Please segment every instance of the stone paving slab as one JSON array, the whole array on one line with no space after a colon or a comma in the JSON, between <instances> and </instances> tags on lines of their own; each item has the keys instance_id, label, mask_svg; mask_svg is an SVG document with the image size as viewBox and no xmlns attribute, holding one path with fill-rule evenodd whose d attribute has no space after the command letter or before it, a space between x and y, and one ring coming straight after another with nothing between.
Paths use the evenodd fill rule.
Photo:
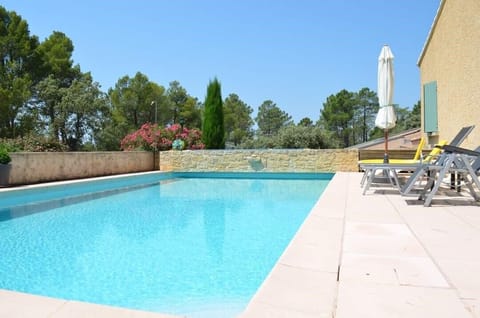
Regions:
<instances>
[{"instance_id":1,"label":"stone paving slab","mask_svg":"<svg viewBox=\"0 0 480 318\"><path fill-rule=\"evenodd\" d=\"M331 273L319 271L304 270L279 264L271 274L268 279L268 283L262 286L254 299L254 307L259 303L264 305L270 305L270 308L283 309L289 311L302 312L306 314L317 315L326 314L330 313L336 297L336 273ZM248 307L246 313L249 313Z\"/></svg>"},{"instance_id":2,"label":"stone paving slab","mask_svg":"<svg viewBox=\"0 0 480 318\"><path fill-rule=\"evenodd\" d=\"M65 304L65 300L58 299L38 296L4 290L0 290L0 317L11 317L34 318L38 318L49 317Z\"/></svg>"},{"instance_id":3,"label":"stone paving slab","mask_svg":"<svg viewBox=\"0 0 480 318\"><path fill-rule=\"evenodd\" d=\"M361 282L345 282L341 281L339 286L338 305L335 318L350 318L354 317L371 318L376 318L380 317L385 318L393 317L397 318L424 318L428 317L443 318L472 318L461 302L458 299L455 290L423 287L400 286L377 284L365 284Z\"/></svg>"},{"instance_id":4,"label":"stone paving slab","mask_svg":"<svg viewBox=\"0 0 480 318\"><path fill-rule=\"evenodd\" d=\"M401 197L398 192L390 188L380 189L362 195L358 187L350 187L349 191L351 200L346 206L346 228L342 253L342 261L338 299L337 317L347 317L353 307L357 310L356 317L479 317L480 287L480 275L475 275L475 268L479 268L480 227L480 204L474 201L469 195L463 196L448 190L441 191L434 199L431 207L424 207L415 197ZM373 226L362 235L354 229L359 214L368 215L365 219L382 227L397 227L389 222L393 216L381 217L382 212L396 215L394 224L400 221L403 231L381 237ZM362 279L362 268L369 269L374 268L377 279ZM392 278L390 269L395 269L396 280ZM358 179L358 175L350 174L351 180ZM380 200L385 200L385 205L377 205ZM376 243L368 237L384 241ZM391 246L390 252L387 246Z\"/></svg>"},{"instance_id":5,"label":"stone paving slab","mask_svg":"<svg viewBox=\"0 0 480 318\"><path fill-rule=\"evenodd\" d=\"M393 286L427 286L437 288L449 288L449 285L434 263L427 257L405 257L383 256L349 253L344 253L343 256L340 277L340 282L347 281L354 281L368 283L389 284Z\"/></svg>"},{"instance_id":6,"label":"stone paving slab","mask_svg":"<svg viewBox=\"0 0 480 318\"><path fill-rule=\"evenodd\" d=\"M75 301L69 301L60 299L9 291L0 289L0 317L11 318L79 318L91 317L112 318L180 318L180 316L176 316L128 309L94 304Z\"/></svg>"},{"instance_id":7,"label":"stone paving slab","mask_svg":"<svg viewBox=\"0 0 480 318\"><path fill-rule=\"evenodd\" d=\"M117 318L179 318L179 316L168 315L142 311L132 310L128 309L83 303L75 301L69 301L56 312L52 317L57 318L74 318L95 317L110 318L108 317Z\"/></svg>"}]
</instances>

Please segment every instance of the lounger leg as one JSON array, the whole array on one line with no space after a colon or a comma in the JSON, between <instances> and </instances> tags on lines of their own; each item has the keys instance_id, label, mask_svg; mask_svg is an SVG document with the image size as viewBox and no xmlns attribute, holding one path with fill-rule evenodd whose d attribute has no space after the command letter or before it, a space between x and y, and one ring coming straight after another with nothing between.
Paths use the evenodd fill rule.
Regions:
<instances>
[{"instance_id":1,"label":"lounger leg","mask_svg":"<svg viewBox=\"0 0 480 318\"><path fill-rule=\"evenodd\" d=\"M477 188L480 189L480 181L477 176L475 172L470 164L466 158L463 158L467 170L472 179L472 182L476 184Z\"/></svg>"},{"instance_id":2,"label":"lounger leg","mask_svg":"<svg viewBox=\"0 0 480 318\"><path fill-rule=\"evenodd\" d=\"M425 172L425 167L421 166L417 168L409 178L405 184L401 189L401 191L400 191L402 195L408 195L413 188L415 184Z\"/></svg>"},{"instance_id":3,"label":"lounger leg","mask_svg":"<svg viewBox=\"0 0 480 318\"><path fill-rule=\"evenodd\" d=\"M361 187L363 187L366 180L367 180L369 173L370 169L365 169L365 170L360 183Z\"/></svg>"},{"instance_id":4,"label":"lounger leg","mask_svg":"<svg viewBox=\"0 0 480 318\"><path fill-rule=\"evenodd\" d=\"M442 168L438 174L438 179L437 179L433 188L426 196L424 204L425 208L431 206L431 202L434 196L438 190L443 179L444 179L447 172L451 166L453 162L454 158L453 155L449 155L446 159Z\"/></svg>"},{"instance_id":5,"label":"lounger leg","mask_svg":"<svg viewBox=\"0 0 480 318\"><path fill-rule=\"evenodd\" d=\"M466 157L462 155L461 157L463 162L464 162L468 174L464 176L465 182L469 188L469 191L476 201L480 201L480 198L476 192L473 187L474 182L478 189L480 189L480 181L477 176L470 163ZM468 176L469 174L470 175L471 181L468 180Z\"/></svg>"},{"instance_id":6,"label":"lounger leg","mask_svg":"<svg viewBox=\"0 0 480 318\"><path fill-rule=\"evenodd\" d=\"M480 198L476 192L474 188L472 183L475 181L472 181L468 180L468 176L466 175L464 175L463 178L466 186L467 186L470 193L475 200L476 201L480 201Z\"/></svg>"},{"instance_id":7,"label":"lounger leg","mask_svg":"<svg viewBox=\"0 0 480 318\"><path fill-rule=\"evenodd\" d=\"M436 176L438 173L438 171L436 170L428 170L427 173L427 177L428 179L424 187L420 193L418 199L419 200L425 200L425 199L427 195L428 191L432 191L435 185Z\"/></svg>"},{"instance_id":8,"label":"lounger leg","mask_svg":"<svg viewBox=\"0 0 480 318\"><path fill-rule=\"evenodd\" d=\"M374 168L370 169L369 168L370 172L367 178L367 184L364 186L363 193L361 194L365 195L367 190L368 190L372 182L374 177L375 177L376 169Z\"/></svg>"},{"instance_id":9,"label":"lounger leg","mask_svg":"<svg viewBox=\"0 0 480 318\"><path fill-rule=\"evenodd\" d=\"M392 184L393 185L394 185L398 188L399 192L401 192L401 188L397 173L395 169L389 169L389 171L391 174L390 180Z\"/></svg>"}]
</instances>

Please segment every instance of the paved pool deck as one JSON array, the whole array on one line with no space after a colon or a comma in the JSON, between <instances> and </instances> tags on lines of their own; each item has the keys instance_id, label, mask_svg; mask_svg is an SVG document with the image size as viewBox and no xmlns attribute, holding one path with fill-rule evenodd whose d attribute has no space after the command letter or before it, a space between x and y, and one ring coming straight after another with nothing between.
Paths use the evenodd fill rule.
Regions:
<instances>
[{"instance_id":1,"label":"paved pool deck","mask_svg":"<svg viewBox=\"0 0 480 318\"><path fill-rule=\"evenodd\" d=\"M362 196L360 185L361 173L337 173L275 267L243 313L242 318L263 317L329 318L408 317L464 318L480 317L480 205L470 197L439 196L434 199L432 207L425 207L413 197L402 197L393 187L373 188Z\"/></svg>"},{"instance_id":2,"label":"paved pool deck","mask_svg":"<svg viewBox=\"0 0 480 318\"><path fill-rule=\"evenodd\" d=\"M445 196L437 196L433 201L432 207L426 208L414 198L400 196L393 187L371 188L365 196L361 194L360 173L337 173L265 281L239 318L267 317L320 318L382 317L387 318L393 317L480 318L480 204L473 201L472 197L459 197L447 191ZM173 316L50 298L0 290L0 317L50 318L77 317L99 317L168 318Z\"/></svg>"}]
</instances>

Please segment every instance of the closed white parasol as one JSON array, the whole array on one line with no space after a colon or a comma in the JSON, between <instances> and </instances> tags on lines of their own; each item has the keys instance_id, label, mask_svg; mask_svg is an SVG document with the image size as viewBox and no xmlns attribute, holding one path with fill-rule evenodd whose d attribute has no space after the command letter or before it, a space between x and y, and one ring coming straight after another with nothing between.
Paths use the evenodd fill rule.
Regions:
<instances>
[{"instance_id":1,"label":"closed white parasol","mask_svg":"<svg viewBox=\"0 0 480 318\"><path fill-rule=\"evenodd\" d=\"M377 92L380 108L375 120L375 125L384 130L385 142L385 147L384 161L388 163L388 130L396 126L396 117L393 104L394 86L393 53L388 45L384 45L378 59L378 83Z\"/></svg>"}]
</instances>

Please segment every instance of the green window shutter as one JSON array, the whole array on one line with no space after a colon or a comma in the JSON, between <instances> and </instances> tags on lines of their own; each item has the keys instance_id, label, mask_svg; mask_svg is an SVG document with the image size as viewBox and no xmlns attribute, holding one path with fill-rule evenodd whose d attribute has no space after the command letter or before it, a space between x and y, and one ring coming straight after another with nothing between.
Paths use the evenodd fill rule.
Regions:
<instances>
[{"instance_id":1,"label":"green window shutter","mask_svg":"<svg viewBox=\"0 0 480 318\"><path fill-rule=\"evenodd\" d=\"M424 132L438 132L438 122L437 99L437 81L432 82L427 83L423 85L424 93Z\"/></svg>"}]
</instances>

